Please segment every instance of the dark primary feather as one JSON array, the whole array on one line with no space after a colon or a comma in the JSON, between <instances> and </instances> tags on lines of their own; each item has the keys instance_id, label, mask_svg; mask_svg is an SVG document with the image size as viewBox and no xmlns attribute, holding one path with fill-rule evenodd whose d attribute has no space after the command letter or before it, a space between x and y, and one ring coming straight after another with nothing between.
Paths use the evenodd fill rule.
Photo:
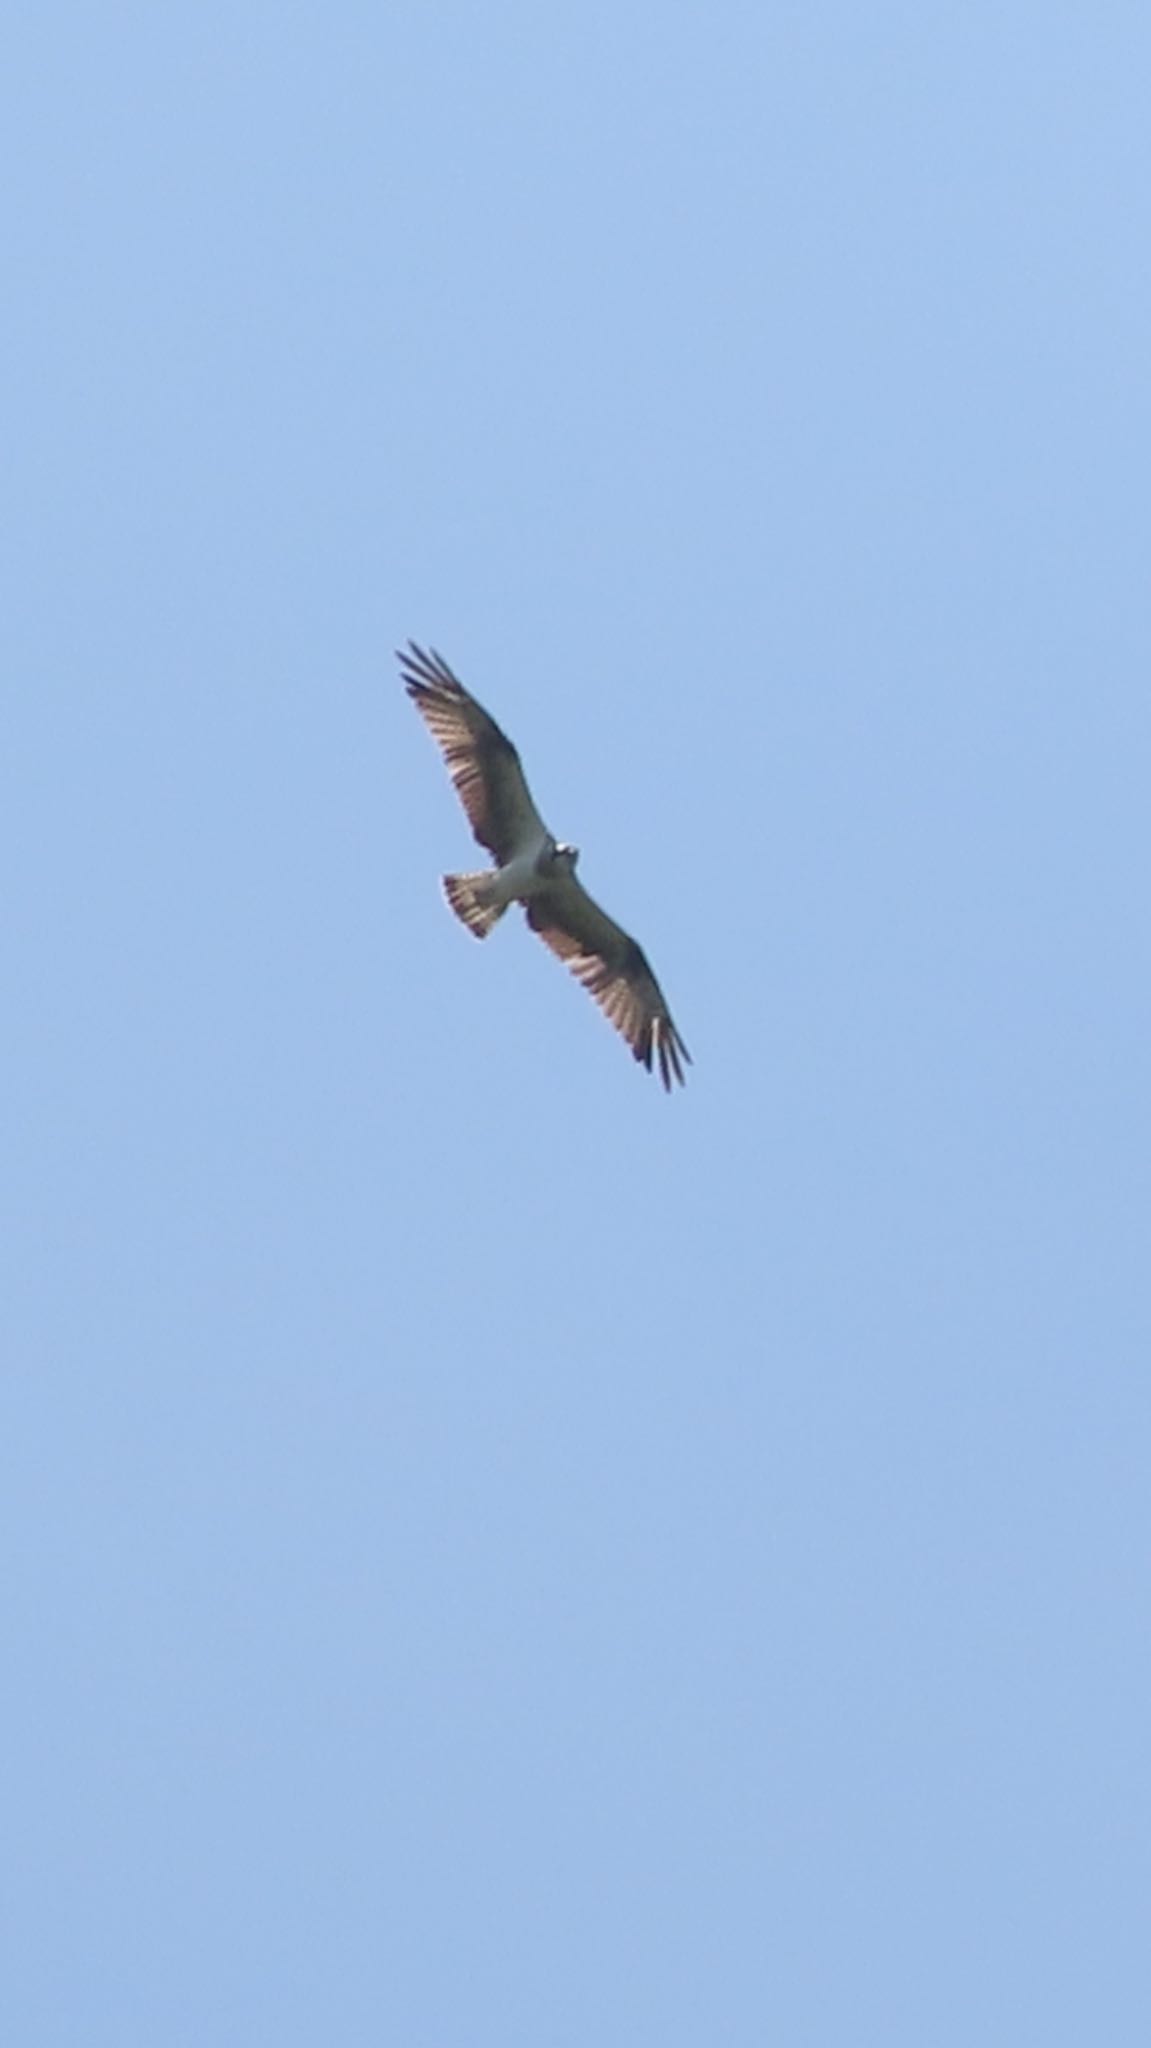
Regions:
<instances>
[{"instance_id":1,"label":"dark primary feather","mask_svg":"<svg viewBox=\"0 0 1151 2048\"><path fill-rule=\"evenodd\" d=\"M502 866L522 845L543 835L546 830L532 800L516 749L495 721L457 679L441 656L409 641L409 652L396 651L405 685L440 748L478 843L487 849Z\"/></svg>"},{"instance_id":2,"label":"dark primary feather","mask_svg":"<svg viewBox=\"0 0 1151 2048\"><path fill-rule=\"evenodd\" d=\"M634 1056L650 1072L654 1051L664 1087L669 1092L674 1081L684 1085L683 1061L691 1064L690 1055L675 1026L658 983L640 946L607 916L574 878L531 898L524 906L528 923L581 982L631 1048Z\"/></svg>"}]
</instances>

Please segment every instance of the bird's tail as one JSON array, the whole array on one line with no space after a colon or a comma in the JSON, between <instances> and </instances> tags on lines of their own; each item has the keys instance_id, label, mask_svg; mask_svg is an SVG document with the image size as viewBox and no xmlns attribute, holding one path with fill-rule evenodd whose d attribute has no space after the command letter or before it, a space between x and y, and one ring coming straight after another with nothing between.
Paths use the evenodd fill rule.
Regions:
<instances>
[{"instance_id":1,"label":"bird's tail","mask_svg":"<svg viewBox=\"0 0 1151 2048\"><path fill-rule=\"evenodd\" d=\"M452 910L478 939L486 938L507 907L507 903L491 902L490 897L491 874L484 871L464 874L450 874L443 877L444 892Z\"/></svg>"}]
</instances>

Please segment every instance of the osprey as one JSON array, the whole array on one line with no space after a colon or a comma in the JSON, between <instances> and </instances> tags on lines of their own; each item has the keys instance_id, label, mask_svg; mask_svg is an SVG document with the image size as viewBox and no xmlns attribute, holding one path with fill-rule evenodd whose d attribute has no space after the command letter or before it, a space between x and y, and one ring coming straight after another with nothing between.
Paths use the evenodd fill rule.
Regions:
<instances>
[{"instance_id":1,"label":"osprey","mask_svg":"<svg viewBox=\"0 0 1151 2048\"><path fill-rule=\"evenodd\" d=\"M665 1090L684 1081L683 1064L691 1059L669 1013L663 994L641 948L597 906L575 876L578 848L556 841L544 824L531 797L515 747L434 650L426 652L410 641L408 653L397 653L405 686L439 746L478 843L494 856L495 870L444 876L443 885L450 908L479 940L486 937L512 901L523 904L528 924L584 985L648 1071L655 1053Z\"/></svg>"}]
</instances>

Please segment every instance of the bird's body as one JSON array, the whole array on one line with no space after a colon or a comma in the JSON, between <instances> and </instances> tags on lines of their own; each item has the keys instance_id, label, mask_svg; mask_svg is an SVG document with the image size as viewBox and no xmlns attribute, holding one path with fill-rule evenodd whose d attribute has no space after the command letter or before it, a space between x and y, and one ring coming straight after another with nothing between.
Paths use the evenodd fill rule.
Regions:
<instances>
[{"instance_id":1,"label":"bird's body","mask_svg":"<svg viewBox=\"0 0 1151 2048\"><path fill-rule=\"evenodd\" d=\"M665 1088L684 1081L683 1061L691 1061L642 949L590 898L575 874L579 849L554 840L533 802L516 749L482 706L464 689L442 658L409 642L409 651L398 656L405 686L439 744L477 841L493 855L495 869L443 877L448 904L477 938L485 938L512 902L522 903L529 924L586 987L630 1045L636 1059L650 1069L654 1052Z\"/></svg>"}]
</instances>

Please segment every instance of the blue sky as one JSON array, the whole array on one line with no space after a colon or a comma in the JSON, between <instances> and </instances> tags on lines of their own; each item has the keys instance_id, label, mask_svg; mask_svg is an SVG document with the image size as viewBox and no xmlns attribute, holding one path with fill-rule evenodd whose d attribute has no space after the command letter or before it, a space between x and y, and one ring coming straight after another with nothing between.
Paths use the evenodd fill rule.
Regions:
<instances>
[{"instance_id":1,"label":"blue sky","mask_svg":"<svg viewBox=\"0 0 1151 2048\"><path fill-rule=\"evenodd\" d=\"M14 9L6 26L3 663L7 1126L2 1306L4 2035L20 2044L403 2043L405 2048L1143 2043L1148 2013L1151 1498L1148 1487L1148 431L1151 22L1137 5L264 5ZM436 644L517 739L548 822L583 848L583 879L649 950L696 1062L685 1093L666 1099L517 917L478 948L444 910L437 877L474 853L436 754L397 684L391 650L408 635Z\"/></svg>"}]
</instances>

